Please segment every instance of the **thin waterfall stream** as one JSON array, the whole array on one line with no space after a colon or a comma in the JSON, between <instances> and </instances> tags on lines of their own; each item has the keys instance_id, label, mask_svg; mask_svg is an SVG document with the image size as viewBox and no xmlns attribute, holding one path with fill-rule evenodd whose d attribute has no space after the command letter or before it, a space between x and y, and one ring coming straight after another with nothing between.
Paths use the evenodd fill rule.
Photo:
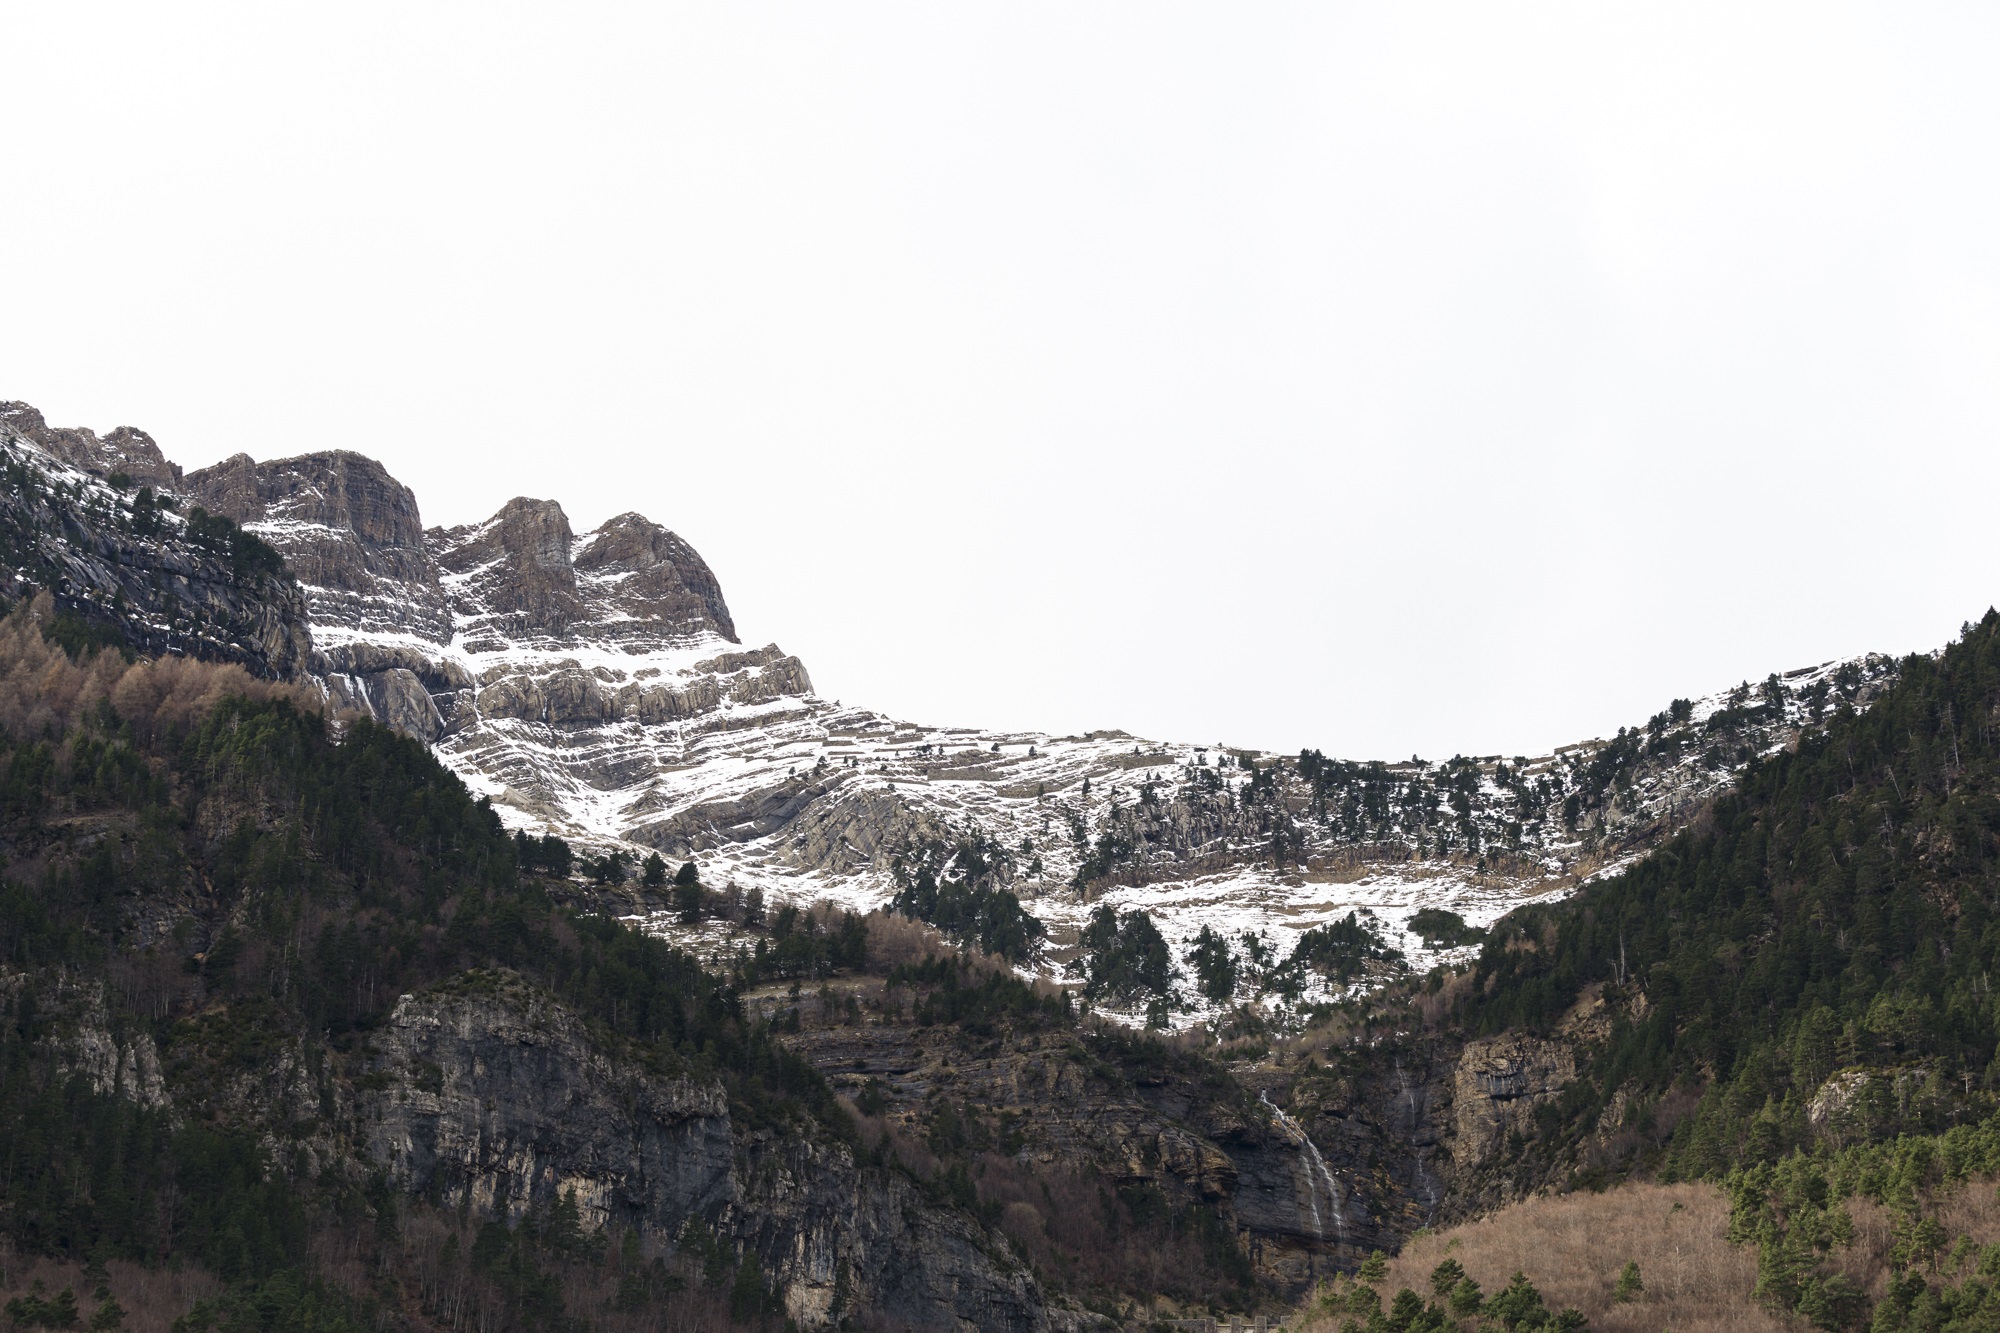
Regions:
<instances>
[{"instance_id":1,"label":"thin waterfall stream","mask_svg":"<svg viewBox=\"0 0 2000 1333\"><path fill-rule=\"evenodd\" d=\"M1288 1139L1301 1150L1301 1155L1307 1166L1307 1185L1308 1203L1315 1235L1322 1240L1326 1238L1318 1201L1321 1186L1325 1189L1336 1230L1343 1242L1348 1234L1338 1185L1318 1149L1304 1129L1283 1110L1270 1101L1267 1092L1260 1092L1260 1099L1273 1114L1277 1123Z\"/></svg>"}]
</instances>

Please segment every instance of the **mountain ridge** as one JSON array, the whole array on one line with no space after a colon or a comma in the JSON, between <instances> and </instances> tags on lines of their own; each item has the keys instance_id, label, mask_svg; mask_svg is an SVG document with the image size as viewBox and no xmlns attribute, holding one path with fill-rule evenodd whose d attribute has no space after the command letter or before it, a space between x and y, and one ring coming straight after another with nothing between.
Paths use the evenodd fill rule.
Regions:
<instances>
[{"instance_id":1,"label":"mountain ridge","mask_svg":"<svg viewBox=\"0 0 2000 1333\"><path fill-rule=\"evenodd\" d=\"M1017 894L1050 927L1048 968L1061 976L1092 913L1105 903L1154 917L1179 955L1205 926L1267 937L1281 954L1306 931L1356 912L1373 915L1412 960L1448 956L1406 928L1418 911L1441 908L1483 927L1520 902L1561 893L1659 843L1755 757L1791 743L1838 701L1864 702L1891 674L1884 657L1831 663L1672 705L1646 724L1535 756L1367 763L1140 739L1112 730L1075 737L913 724L818 697L804 664L775 645L743 650L716 575L684 539L633 512L577 535L558 502L517 497L481 523L424 527L417 496L366 455L337 450L260 462L241 454L185 476L183 490L280 551L300 578L313 640L314 673L333 706L417 736L516 827L604 849L702 859L713 877L780 898L880 907L897 893L899 866L975 836L989 887Z\"/></svg>"}]
</instances>

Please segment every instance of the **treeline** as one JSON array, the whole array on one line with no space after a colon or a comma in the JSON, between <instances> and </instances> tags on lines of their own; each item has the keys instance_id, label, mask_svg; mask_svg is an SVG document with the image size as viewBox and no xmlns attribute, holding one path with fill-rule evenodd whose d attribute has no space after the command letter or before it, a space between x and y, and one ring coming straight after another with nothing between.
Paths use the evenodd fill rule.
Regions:
<instances>
[{"instance_id":1,"label":"treeline","mask_svg":"<svg viewBox=\"0 0 2000 1333\"><path fill-rule=\"evenodd\" d=\"M1280 958L1267 936L1247 931L1233 939L1205 924L1178 961L1150 914L1139 908L1121 912L1109 903L1096 907L1080 935L1080 954L1070 967L1081 977L1088 998L1144 1009L1149 1027L1166 1027L1173 1013L1189 1011L1197 998L1225 1008L1239 999L1277 995L1293 1006L1302 1002L1314 978L1335 990L1373 974L1392 974L1405 968L1404 954L1388 944L1385 931L1373 914L1361 909L1302 933L1289 954ZM1476 935L1457 914L1437 909L1427 924L1457 939Z\"/></svg>"},{"instance_id":2,"label":"treeline","mask_svg":"<svg viewBox=\"0 0 2000 1333\"><path fill-rule=\"evenodd\" d=\"M1676 792L1709 790L1729 773L1789 737L1796 728L1818 726L1835 706L1857 704L1894 672L1884 658L1850 662L1801 684L1772 675L1760 685L1741 684L1697 722L1692 701L1677 698L1642 727L1622 728L1608 740L1547 759L1455 756L1440 763L1336 760L1313 748L1269 761L1225 750L1211 764L1205 752L1179 769L1177 786L1142 779L1130 804L1113 788L1111 805L1093 830L1069 810L1079 860L1072 884L1079 889L1226 848L1236 855L1249 849L1276 867L1301 865L1325 844L1396 844L1416 856L1465 858L1485 869L1493 856L1601 846L1608 833L1643 831L1654 816L1673 817Z\"/></svg>"}]
</instances>

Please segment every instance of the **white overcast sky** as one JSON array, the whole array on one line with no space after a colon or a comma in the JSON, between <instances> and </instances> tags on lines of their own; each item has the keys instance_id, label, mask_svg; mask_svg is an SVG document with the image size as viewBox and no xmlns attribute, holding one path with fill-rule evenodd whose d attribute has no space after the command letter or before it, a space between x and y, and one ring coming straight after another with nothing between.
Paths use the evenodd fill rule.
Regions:
<instances>
[{"instance_id":1,"label":"white overcast sky","mask_svg":"<svg viewBox=\"0 0 2000 1333\"><path fill-rule=\"evenodd\" d=\"M427 523L477 520L518 493L560 499L578 530L635 508L686 535L715 567L745 638L800 653L824 693L926 722L1134 733L1366 757L1530 752L1641 720L1673 698L1858 651L1931 649L2000 597L2000 11L1991 6L1006 4L0 5L0 395L38 404L55 424L144 427L184 466L341 447L375 454L418 493Z\"/></svg>"}]
</instances>

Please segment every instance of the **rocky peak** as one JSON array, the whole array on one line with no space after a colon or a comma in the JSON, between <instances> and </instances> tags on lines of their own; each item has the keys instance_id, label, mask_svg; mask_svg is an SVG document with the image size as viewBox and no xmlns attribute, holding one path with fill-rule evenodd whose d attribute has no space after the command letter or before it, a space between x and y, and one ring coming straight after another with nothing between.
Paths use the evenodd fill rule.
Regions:
<instances>
[{"instance_id":1,"label":"rocky peak","mask_svg":"<svg viewBox=\"0 0 2000 1333\"><path fill-rule=\"evenodd\" d=\"M563 638L583 614L571 552L574 538L566 515L557 502L516 497L485 523L431 531L427 536L439 566L446 572L454 610L463 620L469 652L487 651L490 639Z\"/></svg>"},{"instance_id":2,"label":"rocky peak","mask_svg":"<svg viewBox=\"0 0 2000 1333\"><path fill-rule=\"evenodd\" d=\"M684 635L705 628L732 642L739 641L716 578L697 552L678 535L630 511L609 520L579 543L574 565L589 592L592 603L622 617L617 623L655 632L666 628Z\"/></svg>"},{"instance_id":3,"label":"rocky peak","mask_svg":"<svg viewBox=\"0 0 2000 1333\"><path fill-rule=\"evenodd\" d=\"M736 643L734 626L717 580L702 558L681 537L636 513L621 514L578 539L558 502L516 497L485 523L429 531L426 538L445 579L469 652L485 652L502 642L539 641L550 647L581 640L613 644L628 652L673 645L709 634Z\"/></svg>"},{"instance_id":4,"label":"rocky peak","mask_svg":"<svg viewBox=\"0 0 2000 1333\"><path fill-rule=\"evenodd\" d=\"M281 549L311 598L314 624L358 631L404 631L441 644L451 639L452 619L426 544L416 496L373 459L342 449L259 463L242 453L186 477L185 490L195 501L256 531Z\"/></svg>"},{"instance_id":5,"label":"rocky peak","mask_svg":"<svg viewBox=\"0 0 2000 1333\"><path fill-rule=\"evenodd\" d=\"M118 427L101 439L91 429L49 427L40 411L23 402L0 402L0 420L60 461L104 479L121 472L138 484L177 490L183 477L180 467L167 460L154 440L143 431L127 426Z\"/></svg>"}]
</instances>

